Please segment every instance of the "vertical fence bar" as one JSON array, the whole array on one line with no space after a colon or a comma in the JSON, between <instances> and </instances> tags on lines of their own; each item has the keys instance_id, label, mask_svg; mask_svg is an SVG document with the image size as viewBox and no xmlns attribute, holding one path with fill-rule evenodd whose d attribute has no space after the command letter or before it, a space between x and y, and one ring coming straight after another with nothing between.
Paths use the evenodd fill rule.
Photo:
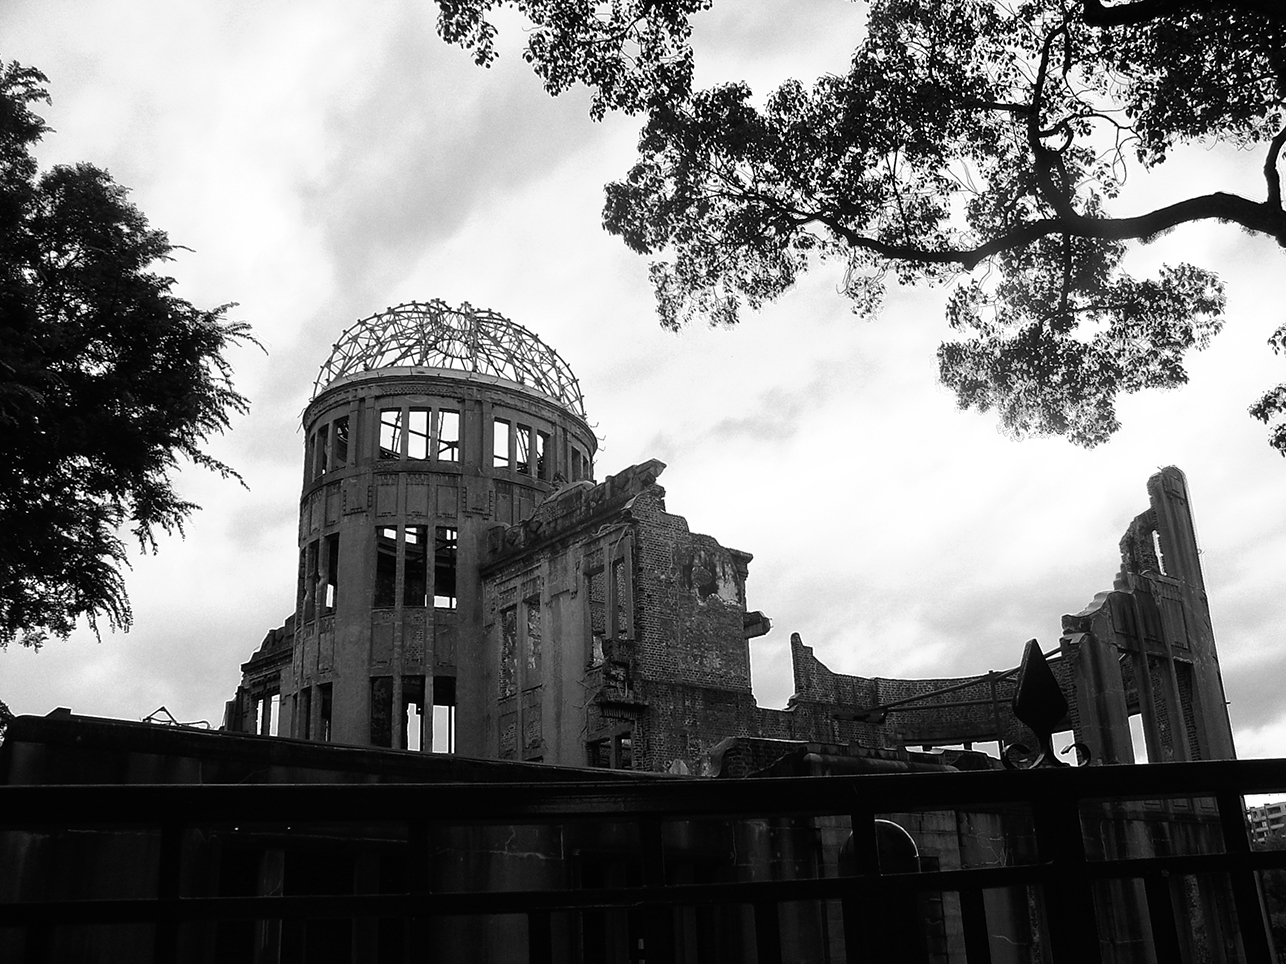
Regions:
<instances>
[{"instance_id":1,"label":"vertical fence bar","mask_svg":"<svg viewBox=\"0 0 1286 964\"><path fill-rule=\"evenodd\" d=\"M859 807L851 812L852 846L852 867L841 868L856 876L841 902L847 964L869 964L886 961L889 950L872 903L875 893L875 880L879 873L879 860L876 834L875 813L871 810Z\"/></svg>"},{"instance_id":2,"label":"vertical fence bar","mask_svg":"<svg viewBox=\"0 0 1286 964\"><path fill-rule=\"evenodd\" d=\"M1246 964L1274 964L1255 872L1246 863L1240 868L1229 871L1229 875ZM1251 852L1243 800L1238 791L1222 791L1216 797L1226 853L1247 858Z\"/></svg>"},{"instance_id":3,"label":"vertical fence bar","mask_svg":"<svg viewBox=\"0 0 1286 964\"><path fill-rule=\"evenodd\" d=\"M972 888L959 891L967 964L991 964L989 931L986 919L984 895L981 888Z\"/></svg>"},{"instance_id":4,"label":"vertical fence bar","mask_svg":"<svg viewBox=\"0 0 1286 964\"><path fill-rule=\"evenodd\" d=\"M528 964L552 964L552 938L551 915L548 910L533 910L527 912L528 946Z\"/></svg>"},{"instance_id":5,"label":"vertical fence bar","mask_svg":"<svg viewBox=\"0 0 1286 964\"><path fill-rule=\"evenodd\" d=\"M427 823L420 817L408 817L407 832L407 859L406 886L409 895L427 897L430 891L429 834ZM405 930L407 949L406 960L426 960L432 957L428 944L430 935L430 920L425 914L413 914L409 917Z\"/></svg>"},{"instance_id":6,"label":"vertical fence bar","mask_svg":"<svg viewBox=\"0 0 1286 964\"><path fill-rule=\"evenodd\" d=\"M1077 798L1051 789L1033 804L1033 817L1040 860L1047 870L1043 888L1046 919L1048 923L1051 958L1054 964L1096 964L1101 961L1099 934L1090 881L1086 869L1086 859Z\"/></svg>"},{"instance_id":7,"label":"vertical fence bar","mask_svg":"<svg viewBox=\"0 0 1286 964\"><path fill-rule=\"evenodd\" d=\"M1158 961L1181 961L1181 949L1177 931L1169 876L1161 874L1150 874L1143 878L1153 938L1155 955Z\"/></svg>"},{"instance_id":8,"label":"vertical fence bar","mask_svg":"<svg viewBox=\"0 0 1286 964\"><path fill-rule=\"evenodd\" d=\"M782 964L779 906L776 901L762 901L754 903L754 915L758 964Z\"/></svg>"},{"instance_id":9,"label":"vertical fence bar","mask_svg":"<svg viewBox=\"0 0 1286 964\"><path fill-rule=\"evenodd\" d=\"M645 951L646 960L662 962L672 960L674 955L673 942L673 910L668 904L652 903L644 907ZM666 886L664 858L660 819L653 817L645 817L640 822L640 838L643 862L643 885L658 890Z\"/></svg>"},{"instance_id":10,"label":"vertical fence bar","mask_svg":"<svg viewBox=\"0 0 1286 964\"><path fill-rule=\"evenodd\" d=\"M173 821L166 821L161 828L161 834L154 931L153 961L157 964L174 964L177 960L177 945L179 929L178 916L178 903L180 899L181 867L183 825Z\"/></svg>"}]
</instances>

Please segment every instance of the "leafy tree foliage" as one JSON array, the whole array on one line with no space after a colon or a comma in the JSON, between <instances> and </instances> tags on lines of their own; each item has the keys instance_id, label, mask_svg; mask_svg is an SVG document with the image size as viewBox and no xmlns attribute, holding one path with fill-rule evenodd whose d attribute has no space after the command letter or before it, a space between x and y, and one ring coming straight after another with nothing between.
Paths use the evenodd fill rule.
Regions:
<instances>
[{"instance_id":1,"label":"leafy tree foliage","mask_svg":"<svg viewBox=\"0 0 1286 964\"><path fill-rule=\"evenodd\" d=\"M1205 346L1222 325L1225 299L1218 277L1188 263L1164 267L1155 278L1133 278L1123 266L1130 241L1145 241L1189 221L1229 221L1286 247L1279 162L1286 135L1286 6L1274 0L1009 0L871 0L866 31L845 74L783 85L758 106L742 82L693 90L689 19L712 0L439 0L441 35L472 49L481 64L495 57L489 13L513 5L532 21L525 55L553 94L581 81L593 88L593 115L612 110L647 113L637 163L622 180L607 186L604 224L634 250L656 258L651 267L661 324L675 329L697 318L725 326L789 289L801 273L827 260L842 266L845 291L860 314L877 310L886 282L954 282L947 313L952 335L939 349L940 375L964 407L995 411L1014 434L1062 434L1083 445L1096 445L1117 430L1117 394L1184 383L1186 353ZM1157 167L1178 144L1216 141L1264 150L1262 199L1222 190L1178 199L1149 212L1112 213L1129 166ZM1286 384L1267 392L1250 411L1271 426L1270 443L1286 456ZM1269 341L1275 351L1286 351L1285 325Z\"/></svg>"},{"instance_id":2,"label":"leafy tree foliage","mask_svg":"<svg viewBox=\"0 0 1286 964\"><path fill-rule=\"evenodd\" d=\"M228 427L230 414L247 410L247 400L232 388L225 348L250 336L246 325L225 320L227 306L203 310L172 294L173 280L150 270L176 250L164 233L153 228L106 172L87 164L58 166L40 175L30 149L47 130L30 105L48 99L39 70L0 61L0 647L14 640L36 647L50 636L67 636L79 617L127 629L132 615L121 572L127 560L120 530L127 525L143 547L156 550L155 533L179 530L196 506L176 495L170 474L182 457L227 477L237 473L201 450L206 438Z\"/></svg>"}]
</instances>

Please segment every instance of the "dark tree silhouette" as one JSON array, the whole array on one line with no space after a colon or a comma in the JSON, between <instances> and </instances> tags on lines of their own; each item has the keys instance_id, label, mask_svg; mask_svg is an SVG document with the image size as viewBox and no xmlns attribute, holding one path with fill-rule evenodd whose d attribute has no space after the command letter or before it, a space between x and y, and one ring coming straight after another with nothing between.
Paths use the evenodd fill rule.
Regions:
<instances>
[{"instance_id":1,"label":"dark tree silhouette","mask_svg":"<svg viewBox=\"0 0 1286 964\"><path fill-rule=\"evenodd\" d=\"M491 11L513 5L532 21L525 54L552 94L585 82L593 91L592 112L646 112L637 163L624 179L607 187L604 225L639 253L657 256L651 267L661 324L674 329L696 318L727 325L789 289L801 273L828 259L842 266L845 291L861 314L877 310L886 282L954 282L947 313L952 335L939 349L940 375L964 407L993 410L1014 434L1061 434L1082 445L1096 445L1117 430L1116 395L1186 382L1185 355L1205 346L1222 325L1225 293L1215 274L1188 264L1165 266L1155 278L1133 278L1121 266L1129 241L1145 241L1186 222L1229 221L1286 247L1279 161L1286 134L1286 6L1276 0L1132 0L1108 6L1096 0L871 0L866 31L844 75L784 84L759 109L744 83L693 91L689 20L712 0L440 0L439 31L487 64L495 57ZM1156 167L1177 144L1221 142L1263 150L1263 182L1179 198L1150 212L1112 212L1129 166ZM1270 425L1270 443L1286 456L1286 384L1253 404L1250 413ZM1285 325L1269 341L1275 352L1286 349Z\"/></svg>"},{"instance_id":2,"label":"dark tree silhouette","mask_svg":"<svg viewBox=\"0 0 1286 964\"><path fill-rule=\"evenodd\" d=\"M36 647L51 636L65 637L83 616L95 627L129 628L131 613L121 571L127 563L121 532L127 526L143 547L156 550L155 533L179 530L196 506L177 496L170 475L181 457L226 476L240 476L200 448L208 437L227 428L230 415L247 410L247 400L233 389L224 352L233 342L252 340L247 325L224 320L228 305L205 311L172 294L173 280L150 270L176 250L164 233L153 228L106 172L87 164L58 166L40 175L30 149L48 129L30 106L47 99L44 76L34 68L0 62L0 647L14 640Z\"/></svg>"}]
</instances>

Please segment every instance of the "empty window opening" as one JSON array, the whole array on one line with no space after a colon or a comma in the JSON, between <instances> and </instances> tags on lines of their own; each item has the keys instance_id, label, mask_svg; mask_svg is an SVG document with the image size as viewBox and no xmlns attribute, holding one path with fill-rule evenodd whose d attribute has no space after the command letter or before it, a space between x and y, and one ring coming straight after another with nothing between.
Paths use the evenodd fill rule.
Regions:
<instances>
[{"instance_id":1,"label":"empty window opening","mask_svg":"<svg viewBox=\"0 0 1286 964\"><path fill-rule=\"evenodd\" d=\"M370 677L370 722L369 731L371 745L390 748L393 744L393 734L392 677L388 676Z\"/></svg>"},{"instance_id":2,"label":"empty window opening","mask_svg":"<svg viewBox=\"0 0 1286 964\"><path fill-rule=\"evenodd\" d=\"M300 738L307 740L312 739L312 687L305 687L300 694L297 705L299 712L296 724L296 730Z\"/></svg>"},{"instance_id":3,"label":"empty window opening","mask_svg":"<svg viewBox=\"0 0 1286 964\"><path fill-rule=\"evenodd\" d=\"M325 683L318 686L319 703L317 737L320 741L327 742L332 741L332 683Z\"/></svg>"},{"instance_id":4,"label":"empty window opening","mask_svg":"<svg viewBox=\"0 0 1286 964\"><path fill-rule=\"evenodd\" d=\"M349 417L345 415L338 418L333 425L332 447L333 451L333 465L337 468L347 464L349 447Z\"/></svg>"},{"instance_id":5,"label":"empty window opening","mask_svg":"<svg viewBox=\"0 0 1286 964\"><path fill-rule=\"evenodd\" d=\"M385 409L380 412L379 447L379 459L397 459L401 457L403 428L402 413L401 409Z\"/></svg>"},{"instance_id":6,"label":"empty window opening","mask_svg":"<svg viewBox=\"0 0 1286 964\"><path fill-rule=\"evenodd\" d=\"M400 714L400 730L398 746L410 750L420 750L423 744L423 737L425 694L425 678L421 676L404 676L402 682L402 705Z\"/></svg>"},{"instance_id":7,"label":"empty window opening","mask_svg":"<svg viewBox=\"0 0 1286 964\"><path fill-rule=\"evenodd\" d=\"M435 528L434 565L434 603L435 608L455 609L457 604L457 529L453 527L439 526Z\"/></svg>"},{"instance_id":8,"label":"empty window opening","mask_svg":"<svg viewBox=\"0 0 1286 964\"><path fill-rule=\"evenodd\" d=\"M532 452L532 430L529 426L517 425L515 435L516 471L522 474L531 474L533 465L531 460Z\"/></svg>"},{"instance_id":9,"label":"empty window opening","mask_svg":"<svg viewBox=\"0 0 1286 964\"><path fill-rule=\"evenodd\" d=\"M403 724L405 735L405 749L418 752L421 748L423 737L423 719L421 707L418 703L410 702L406 704L406 712Z\"/></svg>"},{"instance_id":10,"label":"empty window opening","mask_svg":"<svg viewBox=\"0 0 1286 964\"><path fill-rule=\"evenodd\" d=\"M517 624L517 606L510 606L501 611L501 648L499 660L499 678L498 685L500 700L515 695L517 670L516 664Z\"/></svg>"},{"instance_id":11,"label":"empty window opening","mask_svg":"<svg viewBox=\"0 0 1286 964\"><path fill-rule=\"evenodd\" d=\"M308 619L305 610L305 603L307 592L308 576L307 547L300 549L299 555L297 597L297 609L301 614L301 619Z\"/></svg>"},{"instance_id":12,"label":"empty window opening","mask_svg":"<svg viewBox=\"0 0 1286 964\"><path fill-rule=\"evenodd\" d=\"M433 698L433 740L432 751L436 753L455 753L455 743L456 681L454 677L434 677L432 682Z\"/></svg>"},{"instance_id":13,"label":"empty window opening","mask_svg":"<svg viewBox=\"0 0 1286 964\"><path fill-rule=\"evenodd\" d=\"M543 669L541 610L539 596L525 601L526 625L525 647L526 651L526 673L525 686L530 687L540 683Z\"/></svg>"},{"instance_id":14,"label":"empty window opening","mask_svg":"<svg viewBox=\"0 0 1286 964\"><path fill-rule=\"evenodd\" d=\"M427 606L428 546L428 527L419 525L405 527L405 558L403 606L422 607Z\"/></svg>"},{"instance_id":15,"label":"empty window opening","mask_svg":"<svg viewBox=\"0 0 1286 964\"><path fill-rule=\"evenodd\" d=\"M261 735L277 736L280 711L280 693L273 693L255 701L256 730Z\"/></svg>"},{"instance_id":16,"label":"empty window opening","mask_svg":"<svg viewBox=\"0 0 1286 964\"><path fill-rule=\"evenodd\" d=\"M537 431L536 436L536 476L544 481L551 478L549 470L550 466L548 457L550 438L548 433Z\"/></svg>"},{"instance_id":17,"label":"empty window opening","mask_svg":"<svg viewBox=\"0 0 1286 964\"><path fill-rule=\"evenodd\" d=\"M603 661L603 640L606 633L606 580L604 570L599 569L586 575L586 588L589 613L590 642L588 661L595 665Z\"/></svg>"},{"instance_id":18,"label":"empty window opening","mask_svg":"<svg viewBox=\"0 0 1286 964\"><path fill-rule=\"evenodd\" d=\"M1128 721L1135 762L1140 763L1146 763L1150 762L1148 753L1146 735L1143 720L1140 713L1136 713L1129 716Z\"/></svg>"},{"instance_id":19,"label":"empty window opening","mask_svg":"<svg viewBox=\"0 0 1286 964\"><path fill-rule=\"evenodd\" d=\"M318 567L319 544L316 540L309 543L306 549L306 557L304 570L303 603L303 615L305 622L314 619L316 606L316 582Z\"/></svg>"},{"instance_id":20,"label":"empty window opening","mask_svg":"<svg viewBox=\"0 0 1286 964\"><path fill-rule=\"evenodd\" d=\"M613 638L629 637L629 595L626 574L626 559L622 557L612 561L612 593L613 597L611 634Z\"/></svg>"},{"instance_id":21,"label":"empty window opening","mask_svg":"<svg viewBox=\"0 0 1286 964\"><path fill-rule=\"evenodd\" d=\"M315 471L316 476L324 475L329 469L329 453L328 449L329 425L324 425L318 431L315 449L317 461Z\"/></svg>"},{"instance_id":22,"label":"empty window opening","mask_svg":"<svg viewBox=\"0 0 1286 964\"><path fill-rule=\"evenodd\" d=\"M579 450L573 447L571 451L571 477L572 481L579 481L584 478L583 463L583 458Z\"/></svg>"},{"instance_id":23,"label":"empty window opening","mask_svg":"<svg viewBox=\"0 0 1286 964\"><path fill-rule=\"evenodd\" d=\"M452 410L439 410L437 414L437 458L442 461L456 462L460 461L459 438L459 413Z\"/></svg>"},{"instance_id":24,"label":"empty window opening","mask_svg":"<svg viewBox=\"0 0 1286 964\"><path fill-rule=\"evenodd\" d=\"M323 614L333 613L336 608L339 560L339 534L333 534L325 537L326 561L326 571L324 576L323 609Z\"/></svg>"},{"instance_id":25,"label":"empty window opening","mask_svg":"<svg viewBox=\"0 0 1286 964\"><path fill-rule=\"evenodd\" d=\"M408 413L407 432L407 455L408 459L425 460L429 458L429 409L411 408Z\"/></svg>"},{"instance_id":26,"label":"empty window opening","mask_svg":"<svg viewBox=\"0 0 1286 964\"><path fill-rule=\"evenodd\" d=\"M373 606L379 608L391 607L395 605L397 539L397 529L393 527L379 527L377 531L376 548L376 567Z\"/></svg>"},{"instance_id":27,"label":"empty window opening","mask_svg":"<svg viewBox=\"0 0 1286 964\"><path fill-rule=\"evenodd\" d=\"M587 745L587 766L598 768L611 768L611 741L607 739L590 741Z\"/></svg>"},{"instance_id":28,"label":"empty window opening","mask_svg":"<svg viewBox=\"0 0 1286 964\"><path fill-rule=\"evenodd\" d=\"M510 468L509 450L510 424L507 420L496 418L493 423L493 468Z\"/></svg>"},{"instance_id":29,"label":"empty window opening","mask_svg":"<svg viewBox=\"0 0 1286 964\"><path fill-rule=\"evenodd\" d=\"M618 734L614 738L614 769L633 769L633 758L632 735L627 732Z\"/></svg>"},{"instance_id":30,"label":"empty window opening","mask_svg":"<svg viewBox=\"0 0 1286 964\"><path fill-rule=\"evenodd\" d=\"M590 741L586 744L587 752L587 762L590 767L617 769L634 769L634 756L632 730L626 729L603 738Z\"/></svg>"},{"instance_id":31,"label":"empty window opening","mask_svg":"<svg viewBox=\"0 0 1286 964\"><path fill-rule=\"evenodd\" d=\"M314 472L314 466L316 442L316 433L312 433L307 437L304 464L304 477L306 482L312 479Z\"/></svg>"}]
</instances>

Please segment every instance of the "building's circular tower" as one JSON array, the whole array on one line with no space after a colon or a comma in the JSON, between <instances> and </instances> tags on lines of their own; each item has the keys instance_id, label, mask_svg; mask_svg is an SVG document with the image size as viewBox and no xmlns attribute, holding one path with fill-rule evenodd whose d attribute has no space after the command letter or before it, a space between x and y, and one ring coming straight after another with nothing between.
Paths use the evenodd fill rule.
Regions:
<instances>
[{"instance_id":1,"label":"building's circular tower","mask_svg":"<svg viewBox=\"0 0 1286 964\"><path fill-rule=\"evenodd\" d=\"M532 332L490 311L433 302L403 304L357 322L341 336L321 369L302 422L306 438L299 532L299 576L292 667L282 674L282 704L291 708L290 735L355 744L446 750L485 756L476 741L483 699L482 602L478 572L490 526L520 522L550 492L562 484L592 478L596 440L587 423L579 385L565 361Z\"/></svg>"}]
</instances>

